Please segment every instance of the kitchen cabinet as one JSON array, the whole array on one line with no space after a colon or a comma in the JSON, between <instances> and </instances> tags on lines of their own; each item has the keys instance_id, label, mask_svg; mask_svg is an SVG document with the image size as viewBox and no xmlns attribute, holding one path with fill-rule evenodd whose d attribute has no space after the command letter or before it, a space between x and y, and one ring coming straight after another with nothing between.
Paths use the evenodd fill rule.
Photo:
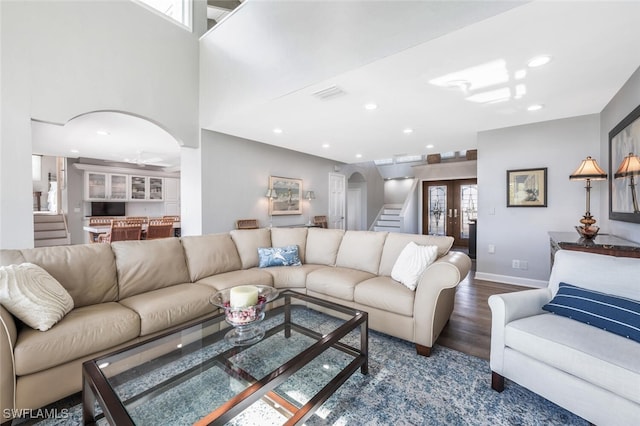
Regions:
<instances>
[{"instance_id":1,"label":"kitchen cabinet","mask_svg":"<svg viewBox=\"0 0 640 426\"><path fill-rule=\"evenodd\" d=\"M163 192L164 178L159 177L139 176L132 176L130 178L130 199L136 201L144 200L159 201L163 201Z\"/></svg>"},{"instance_id":2,"label":"kitchen cabinet","mask_svg":"<svg viewBox=\"0 0 640 426\"><path fill-rule=\"evenodd\" d=\"M180 179L174 178L164 178L164 215L180 215Z\"/></svg>"},{"instance_id":3,"label":"kitchen cabinet","mask_svg":"<svg viewBox=\"0 0 640 426\"><path fill-rule=\"evenodd\" d=\"M85 184L84 199L89 201L122 200L127 200L128 196L127 190L128 188L128 175L124 174L118 174L95 172L85 172Z\"/></svg>"}]
</instances>

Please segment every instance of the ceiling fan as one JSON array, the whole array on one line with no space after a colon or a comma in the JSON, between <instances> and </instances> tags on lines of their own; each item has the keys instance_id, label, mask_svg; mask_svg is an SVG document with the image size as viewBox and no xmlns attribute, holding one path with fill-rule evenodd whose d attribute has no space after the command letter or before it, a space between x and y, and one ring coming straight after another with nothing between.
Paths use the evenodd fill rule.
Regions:
<instances>
[{"instance_id":1,"label":"ceiling fan","mask_svg":"<svg viewBox=\"0 0 640 426\"><path fill-rule=\"evenodd\" d=\"M123 161L132 164L134 164L140 167L144 167L148 165L152 166L163 167L169 167L172 165L170 163L164 162L162 157L158 156L158 154L151 153L147 153L146 157L144 151L136 151L136 158L124 158Z\"/></svg>"}]
</instances>

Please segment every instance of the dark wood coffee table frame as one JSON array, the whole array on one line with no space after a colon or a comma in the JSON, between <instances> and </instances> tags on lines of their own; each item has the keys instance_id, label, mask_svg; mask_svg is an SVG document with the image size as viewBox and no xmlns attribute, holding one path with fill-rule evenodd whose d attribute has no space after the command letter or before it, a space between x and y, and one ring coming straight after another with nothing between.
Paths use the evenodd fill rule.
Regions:
<instances>
[{"instance_id":1,"label":"dark wood coffee table frame","mask_svg":"<svg viewBox=\"0 0 640 426\"><path fill-rule=\"evenodd\" d=\"M184 381L192 377L204 368L215 365L224 367L228 375L255 382L207 415L195 424L202 425L220 425L226 423L260 399L270 401L284 408L292 416L287 420L286 425L300 424L307 419L359 368L362 374L368 374L368 313L288 290L283 290L273 302L282 301L282 305L266 311L267 318L284 313L284 322L266 331L265 338L283 330L286 338L290 337L293 330L318 340L318 341L258 381L247 372L232 368L227 361L229 357L241 352L251 346L236 346L191 369L174 376L166 382L156 386L127 401L127 404L133 403L140 404L178 382ZM103 416L96 416L94 402L98 401L109 423L120 426L135 425L123 403L110 385L99 366L102 360L122 354L124 358L127 352L140 346L163 342L163 338L168 338L185 330L202 327L211 324L224 322L224 313L219 313L209 319L168 332L154 338L84 363L83 368L83 424L95 424L96 420ZM298 408L277 395L273 390L291 376L329 348L334 348L355 357L348 365L303 406ZM292 298L353 316L332 332L325 335L291 322L291 309L296 309L296 305L291 303ZM360 326L360 349L344 344L339 340ZM203 338L207 343L221 340L229 329L225 328Z\"/></svg>"}]
</instances>

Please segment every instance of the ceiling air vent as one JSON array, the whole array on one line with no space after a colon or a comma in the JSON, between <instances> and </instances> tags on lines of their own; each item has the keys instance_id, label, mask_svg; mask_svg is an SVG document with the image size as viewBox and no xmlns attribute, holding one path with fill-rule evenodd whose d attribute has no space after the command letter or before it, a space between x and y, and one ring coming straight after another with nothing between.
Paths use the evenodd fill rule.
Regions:
<instances>
[{"instance_id":1,"label":"ceiling air vent","mask_svg":"<svg viewBox=\"0 0 640 426\"><path fill-rule=\"evenodd\" d=\"M318 91L313 93L312 95L317 98L321 100L329 100L347 94L343 89L339 87L334 85Z\"/></svg>"}]
</instances>

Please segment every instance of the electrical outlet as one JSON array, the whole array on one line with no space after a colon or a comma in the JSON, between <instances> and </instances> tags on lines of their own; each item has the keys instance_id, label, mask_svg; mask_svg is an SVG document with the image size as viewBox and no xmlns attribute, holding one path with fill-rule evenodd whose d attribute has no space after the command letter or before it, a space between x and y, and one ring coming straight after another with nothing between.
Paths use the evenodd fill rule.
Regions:
<instances>
[{"instance_id":1,"label":"electrical outlet","mask_svg":"<svg viewBox=\"0 0 640 426\"><path fill-rule=\"evenodd\" d=\"M520 263L520 269L525 270L529 269L528 268L528 261L524 260L521 260Z\"/></svg>"},{"instance_id":2,"label":"electrical outlet","mask_svg":"<svg viewBox=\"0 0 640 426\"><path fill-rule=\"evenodd\" d=\"M491 244L489 245L488 246L488 253L490 254L494 254L495 252L495 245Z\"/></svg>"},{"instance_id":3,"label":"electrical outlet","mask_svg":"<svg viewBox=\"0 0 640 426\"><path fill-rule=\"evenodd\" d=\"M512 262L512 268L515 269L520 269L520 261L515 259L513 259Z\"/></svg>"}]
</instances>

